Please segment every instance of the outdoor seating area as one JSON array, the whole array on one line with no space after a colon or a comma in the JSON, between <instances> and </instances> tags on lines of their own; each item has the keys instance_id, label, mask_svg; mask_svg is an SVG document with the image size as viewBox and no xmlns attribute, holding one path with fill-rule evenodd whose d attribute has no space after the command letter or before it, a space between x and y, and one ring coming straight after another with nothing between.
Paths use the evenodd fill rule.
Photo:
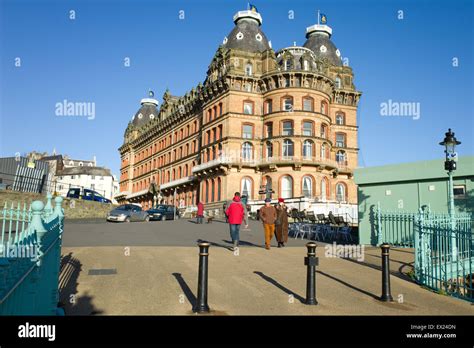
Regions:
<instances>
[{"instance_id":1,"label":"outdoor seating area","mask_svg":"<svg viewBox=\"0 0 474 348\"><path fill-rule=\"evenodd\" d=\"M335 216L331 214L327 216L323 214L314 214L314 212L302 212L294 209L290 212L290 216L293 220L293 222L289 224L289 235L295 238L307 239L324 242L334 242L334 241L343 243L354 242L354 239L352 235L352 227L346 222L342 216Z\"/></svg>"}]
</instances>

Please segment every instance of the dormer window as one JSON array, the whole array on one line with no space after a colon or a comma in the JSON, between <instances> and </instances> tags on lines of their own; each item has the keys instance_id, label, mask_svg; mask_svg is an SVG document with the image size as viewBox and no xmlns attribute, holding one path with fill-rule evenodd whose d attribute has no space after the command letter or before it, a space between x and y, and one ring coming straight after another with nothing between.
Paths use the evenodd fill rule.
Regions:
<instances>
[{"instance_id":1,"label":"dormer window","mask_svg":"<svg viewBox=\"0 0 474 348\"><path fill-rule=\"evenodd\" d=\"M336 77L335 82L335 87L339 89L342 87L341 79L338 75L338 77Z\"/></svg>"},{"instance_id":2,"label":"dormer window","mask_svg":"<svg viewBox=\"0 0 474 348\"><path fill-rule=\"evenodd\" d=\"M291 70L292 63L291 65L291 59L286 59L284 65L285 70Z\"/></svg>"},{"instance_id":3,"label":"dormer window","mask_svg":"<svg viewBox=\"0 0 474 348\"><path fill-rule=\"evenodd\" d=\"M304 60L303 62L303 66L304 70L307 70L305 71L309 70L309 64L308 60Z\"/></svg>"},{"instance_id":4,"label":"dormer window","mask_svg":"<svg viewBox=\"0 0 474 348\"><path fill-rule=\"evenodd\" d=\"M251 65L250 63L246 65L245 70L245 75L248 76L252 76L253 72L252 67L252 63Z\"/></svg>"}]
</instances>

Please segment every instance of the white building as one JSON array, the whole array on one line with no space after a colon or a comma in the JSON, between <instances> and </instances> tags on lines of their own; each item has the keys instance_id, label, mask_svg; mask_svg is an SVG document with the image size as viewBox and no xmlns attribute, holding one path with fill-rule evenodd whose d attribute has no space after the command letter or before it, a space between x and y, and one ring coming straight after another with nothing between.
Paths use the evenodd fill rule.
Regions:
<instances>
[{"instance_id":1,"label":"white building","mask_svg":"<svg viewBox=\"0 0 474 348\"><path fill-rule=\"evenodd\" d=\"M69 189L72 188L81 188L90 189L102 195L106 198L110 199L115 203L113 198L118 191L118 182L115 176L112 175L109 169L92 166L84 165L81 166L65 168L62 170L57 172L54 181L55 191L62 196L66 196Z\"/></svg>"}]
</instances>

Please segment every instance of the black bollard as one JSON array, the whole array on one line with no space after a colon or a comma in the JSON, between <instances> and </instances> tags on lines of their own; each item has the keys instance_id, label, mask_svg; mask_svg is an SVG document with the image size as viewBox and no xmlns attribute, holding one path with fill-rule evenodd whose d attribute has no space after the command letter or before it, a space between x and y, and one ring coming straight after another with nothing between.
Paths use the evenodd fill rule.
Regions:
<instances>
[{"instance_id":1,"label":"black bollard","mask_svg":"<svg viewBox=\"0 0 474 348\"><path fill-rule=\"evenodd\" d=\"M199 266L198 283L197 302L195 307L194 312L201 313L209 313L210 310L207 302L208 294L208 261L209 249L210 243L203 242L198 244L199 246Z\"/></svg>"},{"instance_id":2,"label":"black bollard","mask_svg":"<svg viewBox=\"0 0 474 348\"><path fill-rule=\"evenodd\" d=\"M307 257L305 257L304 263L307 267L307 282L306 297L305 304L310 305L317 305L318 303L316 299L316 270L315 268L318 264L318 259L316 256L316 250L317 244L313 242L306 243L307 251Z\"/></svg>"},{"instance_id":3,"label":"black bollard","mask_svg":"<svg viewBox=\"0 0 474 348\"><path fill-rule=\"evenodd\" d=\"M390 302L394 300L391 294L390 279L389 255L390 246L387 242L381 245L382 259L382 294L380 298L381 301Z\"/></svg>"}]
</instances>

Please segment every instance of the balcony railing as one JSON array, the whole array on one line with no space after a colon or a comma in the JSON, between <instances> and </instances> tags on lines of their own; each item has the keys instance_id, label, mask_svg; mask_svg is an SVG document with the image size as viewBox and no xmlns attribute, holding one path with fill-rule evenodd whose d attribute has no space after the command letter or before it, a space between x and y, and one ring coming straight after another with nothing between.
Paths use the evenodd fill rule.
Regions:
<instances>
[{"instance_id":1,"label":"balcony railing","mask_svg":"<svg viewBox=\"0 0 474 348\"><path fill-rule=\"evenodd\" d=\"M271 157L265 158L259 161L259 165L273 164L284 163L313 163L317 165L323 165L335 168L347 167L347 161L342 162L338 162L334 160L330 159L320 158L309 156L275 156Z\"/></svg>"},{"instance_id":2,"label":"balcony railing","mask_svg":"<svg viewBox=\"0 0 474 348\"><path fill-rule=\"evenodd\" d=\"M240 158L235 158L223 156L222 156L213 160L203 163L192 168L192 173L196 173L199 172L216 167L223 164L240 165L246 165L255 166L258 162L258 161L254 159Z\"/></svg>"},{"instance_id":3,"label":"balcony railing","mask_svg":"<svg viewBox=\"0 0 474 348\"><path fill-rule=\"evenodd\" d=\"M346 171L352 171L349 167L347 161L336 161L331 159L327 159L308 156L276 156L264 158L257 160L258 159L235 158L223 156L193 167L192 173L196 173L219 166L223 164L257 166L264 166L274 164L282 164L303 163L307 164L310 163L318 165L322 165Z\"/></svg>"},{"instance_id":4,"label":"balcony railing","mask_svg":"<svg viewBox=\"0 0 474 348\"><path fill-rule=\"evenodd\" d=\"M182 178L171 181L167 183L161 184L160 187L161 190L189 183L195 180L195 177L193 176L188 176L183 178Z\"/></svg>"},{"instance_id":5,"label":"balcony railing","mask_svg":"<svg viewBox=\"0 0 474 348\"><path fill-rule=\"evenodd\" d=\"M192 173L195 173L208 169L218 166L222 164L231 164L233 160L229 157L222 156L215 159L201 164L193 167L192 169Z\"/></svg>"}]
</instances>

